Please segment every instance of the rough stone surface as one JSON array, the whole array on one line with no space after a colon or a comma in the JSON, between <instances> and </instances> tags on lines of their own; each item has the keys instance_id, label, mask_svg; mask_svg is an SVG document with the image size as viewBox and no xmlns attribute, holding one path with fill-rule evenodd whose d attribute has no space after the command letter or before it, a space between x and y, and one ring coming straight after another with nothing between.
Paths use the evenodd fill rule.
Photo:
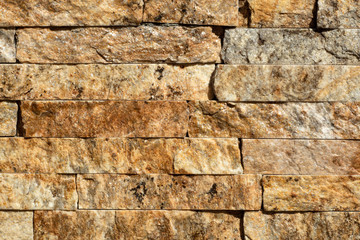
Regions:
<instances>
[{"instance_id":1,"label":"rough stone surface","mask_svg":"<svg viewBox=\"0 0 360 240\"><path fill-rule=\"evenodd\" d=\"M248 174L254 173L265 174L292 174L315 175L360 175L360 142L347 140L346 141L336 140L297 140L265 139L244 139L242 143L242 152L244 168L244 172Z\"/></svg>"},{"instance_id":2,"label":"rough stone surface","mask_svg":"<svg viewBox=\"0 0 360 240\"><path fill-rule=\"evenodd\" d=\"M99 1L93 0L89 0L85 2L80 0L64 1L46 1L42 0L22 1L16 1L0 0L0 26L82 26L86 25L91 26L100 25L126 25L139 24L142 19L143 0L120 1L108 0Z\"/></svg>"},{"instance_id":3,"label":"rough stone surface","mask_svg":"<svg viewBox=\"0 0 360 240\"><path fill-rule=\"evenodd\" d=\"M261 208L261 199L260 176L256 175L206 176L181 176L159 175L131 175L133 176L119 175L87 174L78 176L79 209L170 209L193 209L199 210L203 209L220 210L256 210Z\"/></svg>"},{"instance_id":4,"label":"rough stone surface","mask_svg":"<svg viewBox=\"0 0 360 240\"><path fill-rule=\"evenodd\" d=\"M236 26L238 19L238 0L219 0L215 1L211 0L161 0L163 1L155 0L145 0L144 21L147 22L170 23L192 24L201 25L213 25Z\"/></svg>"},{"instance_id":5,"label":"rough stone surface","mask_svg":"<svg viewBox=\"0 0 360 240\"><path fill-rule=\"evenodd\" d=\"M317 21L318 27L325 28L360 28L360 2L357 0L319 0L318 5L319 9L317 15Z\"/></svg>"},{"instance_id":6,"label":"rough stone surface","mask_svg":"<svg viewBox=\"0 0 360 240\"><path fill-rule=\"evenodd\" d=\"M0 136L13 136L16 134L17 116L18 107L16 103L4 102L0 102Z\"/></svg>"},{"instance_id":7,"label":"rough stone surface","mask_svg":"<svg viewBox=\"0 0 360 240\"><path fill-rule=\"evenodd\" d=\"M15 57L16 53L15 46L15 30L7 29L0 29L0 63L3 62L12 62L10 63L16 62L16 58Z\"/></svg>"},{"instance_id":8,"label":"rough stone surface","mask_svg":"<svg viewBox=\"0 0 360 240\"><path fill-rule=\"evenodd\" d=\"M249 4L247 0L239 0L239 4L238 19L237 27L248 27L249 18L251 13L249 6Z\"/></svg>"},{"instance_id":9,"label":"rough stone surface","mask_svg":"<svg viewBox=\"0 0 360 240\"><path fill-rule=\"evenodd\" d=\"M265 211L360 211L360 176L281 176L264 176L263 178L262 185L264 190L263 195L263 203Z\"/></svg>"},{"instance_id":10,"label":"rough stone surface","mask_svg":"<svg viewBox=\"0 0 360 240\"><path fill-rule=\"evenodd\" d=\"M9 239L24 240L33 240L33 212L22 212L0 211L0 239L5 240Z\"/></svg>"},{"instance_id":11,"label":"rough stone surface","mask_svg":"<svg viewBox=\"0 0 360 240\"><path fill-rule=\"evenodd\" d=\"M188 63L212 63L220 61L221 41L212 31L211 27L204 27L192 28L177 26L140 26L138 27L116 28L83 28L70 30L62 29L55 30L34 28L22 29L17 31L18 40L17 51L17 58L20 62L35 63L124 63L147 62Z\"/></svg>"},{"instance_id":12,"label":"rough stone surface","mask_svg":"<svg viewBox=\"0 0 360 240\"><path fill-rule=\"evenodd\" d=\"M19 100L48 99L101 99L124 100L207 100L213 96L209 88L211 76L214 70L214 65L202 65L182 67L161 64L115 65L105 65L101 64L87 65L47 65L18 64L14 65L0 65L0 98L5 99Z\"/></svg>"},{"instance_id":13,"label":"rough stone surface","mask_svg":"<svg viewBox=\"0 0 360 240\"><path fill-rule=\"evenodd\" d=\"M190 103L190 108L189 137L228 137L251 138L305 138L348 139L360 139L360 107L359 103L343 103L339 102L333 103L282 103L284 104L272 103L267 104L241 103L236 104L230 103L221 103L214 101L196 101Z\"/></svg>"},{"instance_id":14,"label":"rough stone surface","mask_svg":"<svg viewBox=\"0 0 360 240\"><path fill-rule=\"evenodd\" d=\"M154 101L149 102L137 101L85 101L80 102L74 101L24 101L21 105L25 134L26 137L125 137L185 137L187 129L188 111L186 102L176 102Z\"/></svg>"},{"instance_id":15,"label":"rough stone surface","mask_svg":"<svg viewBox=\"0 0 360 240\"><path fill-rule=\"evenodd\" d=\"M338 65L326 66L308 66L285 65L281 66L267 65L256 66L236 65L218 65L214 84L215 94L218 100L223 101L360 101L360 67L356 66L342 66Z\"/></svg>"},{"instance_id":16,"label":"rough stone surface","mask_svg":"<svg viewBox=\"0 0 360 240\"><path fill-rule=\"evenodd\" d=\"M325 212L303 213L297 213L265 214L258 212L246 212L244 218L245 240L258 239L283 240L287 239L300 240L307 239L311 240L324 239L357 239L360 234L360 214L357 212Z\"/></svg>"},{"instance_id":17,"label":"rough stone surface","mask_svg":"<svg viewBox=\"0 0 360 240\"><path fill-rule=\"evenodd\" d=\"M311 29L251 29L238 28L234 29L229 29L225 31L224 46L222 52L222 56L225 63L234 64L360 64L360 42L353 39L360 39L360 29L353 29L343 30L339 29L321 32L316 32Z\"/></svg>"},{"instance_id":18,"label":"rough stone surface","mask_svg":"<svg viewBox=\"0 0 360 240\"><path fill-rule=\"evenodd\" d=\"M286 27L290 28L295 27L301 27L306 28L311 26L314 16L315 0L300 0L302 1L294 0L269 0L265 1L261 0L248 0L249 5L251 10L251 27L260 27L279 28Z\"/></svg>"},{"instance_id":19,"label":"rough stone surface","mask_svg":"<svg viewBox=\"0 0 360 240\"><path fill-rule=\"evenodd\" d=\"M76 209L78 200L76 191L75 178L74 176L66 175L33 174L32 174L0 174L0 209L26 210L47 209L58 209L71 210Z\"/></svg>"}]
</instances>

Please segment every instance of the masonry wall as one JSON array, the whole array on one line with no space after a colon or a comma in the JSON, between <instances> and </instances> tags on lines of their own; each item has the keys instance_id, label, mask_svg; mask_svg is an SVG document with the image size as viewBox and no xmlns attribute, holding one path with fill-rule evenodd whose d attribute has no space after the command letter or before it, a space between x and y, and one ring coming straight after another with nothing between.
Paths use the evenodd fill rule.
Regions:
<instances>
[{"instance_id":1,"label":"masonry wall","mask_svg":"<svg viewBox=\"0 0 360 240\"><path fill-rule=\"evenodd\" d=\"M358 239L360 235L360 52L360 3L356 0L239 0L164 0L0 1L0 239L301 239Z\"/></svg>"}]
</instances>

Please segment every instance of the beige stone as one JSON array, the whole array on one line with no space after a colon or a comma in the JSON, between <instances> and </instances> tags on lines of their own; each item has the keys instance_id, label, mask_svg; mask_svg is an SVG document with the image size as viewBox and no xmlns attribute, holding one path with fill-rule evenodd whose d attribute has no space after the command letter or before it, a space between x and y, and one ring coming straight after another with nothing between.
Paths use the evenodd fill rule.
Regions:
<instances>
[{"instance_id":1,"label":"beige stone","mask_svg":"<svg viewBox=\"0 0 360 240\"><path fill-rule=\"evenodd\" d=\"M4 211L0 211L0 239L3 240L15 239L18 240L33 240L33 212L18 212Z\"/></svg>"},{"instance_id":2,"label":"beige stone","mask_svg":"<svg viewBox=\"0 0 360 240\"><path fill-rule=\"evenodd\" d=\"M263 191L263 203L265 211L360 211L360 176L278 176L264 176L262 181Z\"/></svg>"},{"instance_id":3,"label":"beige stone","mask_svg":"<svg viewBox=\"0 0 360 240\"><path fill-rule=\"evenodd\" d=\"M0 102L0 136L14 136L16 135L17 121L17 117L18 107L16 103L4 102Z\"/></svg>"},{"instance_id":4,"label":"beige stone","mask_svg":"<svg viewBox=\"0 0 360 240\"><path fill-rule=\"evenodd\" d=\"M330 212L294 213L264 214L260 212L246 212L244 218L244 226L245 240L256 239L283 240L287 239L300 240L307 239L311 240L324 239L356 239L360 234L360 216L358 212Z\"/></svg>"},{"instance_id":5,"label":"beige stone","mask_svg":"<svg viewBox=\"0 0 360 240\"><path fill-rule=\"evenodd\" d=\"M273 65L256 65L251 66L247 65L218 65L216 72L214 86L215 94L218 100L223 101L321 101L360 101L360 67L356 66L346 66L334 65L320 66L308 65L304 66L292 65L275 66Z\"/></svg>"},{"instance_id":6,"label":"beige stone","mask_svg":"<svg viewBox=\"0 0 360 240\"><path fill-rule=\"evenodd\" d=\"M292 140L270 139L242 139L242 152L244 168L244 172L248 174L254 173L265 174L291 174L314 175L360 175L360 142L348 140L344 141L338 140Z\"/></svg>"},{"instance_id":7,"label":"beige stone","mask_svg":"<svg viewBox=\"0 0 360 240\"><path fill-rule=\"evenodd\" d=\"M143 25L138 27L114 28L84 28L68 30L64 29L53 30L49 29L31 28L17 30L18 41L17 48L17 59L23 63L124 63L147 62L188 63L212 63L220 61L221 41L212 31L211 27L200 27L194 28L178 26L147 26Z\"/></svg>"},{"instance_id":8,"label":"beige stone","mask_svg":"<svg viewBox=\"0 0 360 240\"><path fill-rule=\"evenodd\" d=\"M0 29L0 63L5 62L13 63L16 62L16 58L15 41L15 30L11 29ZM1 10L0 13L1 15Z\"/></svg>"},{"instance_id":9,"label":"beige stone","mask_svg":"<svg viewBox=\"0 0 360 240\"><path fill-rule=\"evenodd\" d=\"M214 25L235 26L237 25L238 9L238 0L218 0L216 1L210 0L145 0L144 17L145 22L174 23L204 25Z\"/></svg>"},{"instance_id":10,"label":"beige stone","mask_svg":"<svg viewBox=\"0 0 360 240\"><path fill-rule=\"evenodd\" d=\"M147 102L141 101L83 101L79 102L75 101L24 101L21 105L25 134L26 137L185 137L187 129L188 111L186 102L176 102L154 101Z\"/></svg>"},{"instance_id":11,"label":"beige stone","mask_svg":"<svg viewBox=\"0 0 360 240\"><path fill-rule=\"evenodd\" d=\"M221 103L214 101L195 101L190 103L190 108L189 137L228 137L251 138L291 138L344 139L360 139L360 128L359 121L360 107L359 103L345 103L341 102L329 103L260 103Z\"/></svg>"},{"instance_id":12,"label":"beige stone","mask_svg":"<svg viewBox=\"0 0 360 240\"><path fill-rule=\"evenodd\" d=\"M261 206L260 175L247 175L213 176L208 175L196 176L188 176L180 175L176 176L164 175L122 175L87 174L78 176L77 185L79 196L79 209L149 209L167 209L222 210L258 210Z\"/></svg>"},{"instance_id":13,"label":"beige stone","mask_svg":"<svg viewBox=\"0 0 360 240\"><path fill-rule=\"evenodd\" d=\"M6 174L0 174L0 209L27 210L50 209L57 209L72 210L77 208L77 202L78 198L76 193L75 176L67 175L34 174Z\"/></svg>"},{"instance_id":14,"label":"beige stone","mask_svg":"<svg viewBox=\"0 0 360 240\"><path fill-rule=\"evenodd\" d=\"M21 100L52 99L97 99L126 100L207 100L213 96L209 88L211 76L214 70L214 65L200 65L183 67L160 64L151 64L105 65L101 64L87 65L45 65L23 64L16 64L12 65L0 65L0 98L5 99Z\"/></svg>"},{"instance_id":15,"label":"beige stone","mask_svg":"<svg viewBox=\"0 0 360 240\"><path fill-rule=\"evenodd\" d=\"M318 27L325 28L360 28L360 2L357 0L319 0L318 3L317 23Z\"/></svg>"}]
</instances>

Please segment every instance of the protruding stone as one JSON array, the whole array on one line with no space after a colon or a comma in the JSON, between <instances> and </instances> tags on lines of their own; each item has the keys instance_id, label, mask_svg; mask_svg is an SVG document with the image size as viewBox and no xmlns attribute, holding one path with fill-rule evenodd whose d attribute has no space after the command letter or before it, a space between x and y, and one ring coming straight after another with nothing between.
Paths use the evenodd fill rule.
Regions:
<instances>
[{"instance_id":1,"label":"protruding stone","mask_svg":"<svg viewBox=\"0 0 360 240\"><path fill-rule=\"evenodd\" d=\"M278 176L264 176L262 181L263 191L263 202L265 211L360 211L360 176L282 176L276 175Z\"/></svg>"},{"instance_id":2,"label":"protruding stone","mask_svg":"<svg viewBox=\"0 0 360 240\"><path fill-rule=\"evenodd\" d=\"M13 63L16 62L16 58L15 41L15 30L9 29L0 29L0 63L5 62Z\"/></svg>"},{"instance_id":3,"label":"protruding stone","mask_svg":"<svg viewBox=\"0 0 360 240\"><path fill-rule=\"evenodd\" d=\"M33 174L0 174L0 209L27 210L54 209L73 210L77 208L77 196L74 176L66 175Z\"/></svg>"},{"instance_id":4,"label":"protruding stone","mask_svg":"<svg viewBox=\"0 0 360 240\"><path fill-rule=\"evenodd\" d=\"M25 240L33 240L33 212L20 212L4 211L0 211L0 239L4 239L4 240L8 239ZM0 191L0 197L1 195L1 189Z\"/></svg>"},{"instance_id":5,"label":"protruding stone","mask_svg":"<svg viewBox=\"0 0 360 240\"><path fill-rule=\"evenodd\" d=\"M0 136L14 136L16 135L17 121L17 117L18 107L16 103L4 102L0 102Z\"/></svg>"},{"instance_id":6,"label":"protruding stone","mask_svg":"<svg viewBox=\"0 0 360 240\"><path fill-rule=\"evenodd\" d=\"M57 30L34 28L21 29L17 31L18 40L17 51L17 58L20 62L27 63L140 63L147 62L188 63L209 63L220 62L220 55L221 45L220 38L213 33L211 27L199 27L195 28L176 26L141 26L137 27L117 28L84 28L68 30L66 29Z\"/></svg>"},{"instance_id":7,"label":"protruding stone","mask_svg":"<svg viewBox=\"0 0 360 240\"><path fill-rule=\"evenodd\" d=\"M78 176L79 209L84 209L180 209L188 209L199 210L203 209L212 210L258 210L261 206L261 199L260 176L254 175L209 176L211 175L192 176L150 175L119 175L87 174Z\"/></svg>"},{"instance_id":8,"label":"protruding stone","mask_svg":"<svg viewBox=\"0 0 360 240\"><path fill-rule=\"evenodd\" d=\"M317 26L321 28L360 28L360 2L357 0L340 0L342 1L334 0L318 0L318 7L319 9L317 15Z\"/></svg>"}]
</instances>

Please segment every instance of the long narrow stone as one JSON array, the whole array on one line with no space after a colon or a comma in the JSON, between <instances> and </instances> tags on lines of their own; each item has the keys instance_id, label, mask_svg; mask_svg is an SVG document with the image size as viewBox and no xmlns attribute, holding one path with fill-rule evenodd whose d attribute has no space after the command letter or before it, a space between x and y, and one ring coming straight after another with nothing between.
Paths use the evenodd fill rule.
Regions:
<instances>
[{"instance_id":1,"label":"long narrow stone","mask_svg":"<svg viewBox=\"0 0 360 240\"><path fill-rule=\"evenodd\" d=\"M5 240L5 239L28 240L33 240L33 212L20 212L4 211L0 211L0 238Z\"/></svg>"},{"instance_id":2,"label":"long narrow stone","mask_svg":"<svg viewBox=\"0 0 360 240\"><path fill-rule=\"evenodd\" d=\"M342 66L338 65L324 66L320 66L308 65L304 66L288 65L279 66L269 65L254 66L246 65L218 65L216 72L214 86L215 94L218 100L223 101L320 101L360 101L360 66Z\"/></svg>"},{"instance_id":3,"label":"long narrow stone","mask_svg":"<svg viewBox=\"0 0 360 240\"><path fill-rule=\"evenodd\" d=\"M190 103L190 108L189 137L228 137L251 138L291 138L344 139L360 139L360 124L359 120L360 108L360 103L342 103L338 102L332 103L282 103L284 104L272 103L267 104L241 103L236 104L230 103L221 103L214 101L196 101Z\"/></svg>"},{"instance_id":4,"label":"long narrow stone","mask_svg":"<svg viewBox=\"0 0 360 240\"><path fill-rule=\"evenodd\" d=\"M79 209L167 209L220 210L256 210L261 208L261 199L260 176L254 175L209 176L211 175L193 176L147 175L134 175L130 176L122 175L87 174L78 176Z\"/></svg>"},{"instance_id":5,"label":"long narrow stone","mask_svg":"<svg viewBox=\"0 0 360 240\"><path fill-rule=\"evenodd\" d=\"M188 111L186 102L175 102L153 101L149 102L137 101L83 101L79 102L75 101L24 101L21 105L21 109L23 116L23 123L26 137L185 137L187 129L188 119Z\"/></svg>"},{"instance_id":6,"label":"long narrow stone","mask_svg":"<svg viewBox=\"0 0 360 240\"><path fill-rule=\"evenodd\" d=\"M92 65L45 65L23 64L17 64L13 65L0 65L0 99L26 100L74 99L95 99L126 100L206 100L213 97L209 88L211 76L214 70L214 65L202 65L182 67L163 64L111 65L96 64Z\"/></svg>"},{"instance_id":7,"label":"long narrow stone","mask_svg":"<svg viewBox=\"0 0 360 240\"><path fill-rule=\"evenodd\" d=\"M360 176L281 176L264 176L262 181L263 191L263 203L265 211L360 211Z\"/></svg>"},{"instance_id":8,"label":"long narrow stone","mask_svg":"<svg viewBox=\"0 0 360 240\"><path fill-rule=\"evenodd\" d=\"M16 62L16 58L15 41L15 30L9 29L0 29L0 63L7 62L12 63Z\"/></svg>"},{"instance_id":9,"label":"long narrow stone","mask_svg":"<svg viewBox=\"0 0 360 240\"><path fill-rule=\"evenodd\" d=\"M21 29L17 31L18 42L17 47L17 59L23 63L139 63L150 62L185 63L209 63L220 62L220 55L221 45L220 38L213 33L211 27L199 27L195 28L176 26L141 26L137 27L115 28L84 28L68 30L64 29L57 30L34 28Z\"/></svg>"},{"instance_id":10,"label":"long narrow stone","mask_svg":"<svg viewBox=\"0 0 360 240\"><path fill-rule=\"evenodd\" d=\"M18 107L16 103L6 102L0 102L0 136L14 136L16 135L17 121L17 117Z\"/></svg>"},{"instance_id":11,"label":"long narrow stone","mask_svg":"<svg viewBox=\"0 0 360 240\"><path fill-rule=\"evenodd\" d=\"M360 2L356 0L344 0L340 1L336 0L319 0L318 2L317 23L318 27L325 28L360 28Z\"/></svg>"}]
</instances>

